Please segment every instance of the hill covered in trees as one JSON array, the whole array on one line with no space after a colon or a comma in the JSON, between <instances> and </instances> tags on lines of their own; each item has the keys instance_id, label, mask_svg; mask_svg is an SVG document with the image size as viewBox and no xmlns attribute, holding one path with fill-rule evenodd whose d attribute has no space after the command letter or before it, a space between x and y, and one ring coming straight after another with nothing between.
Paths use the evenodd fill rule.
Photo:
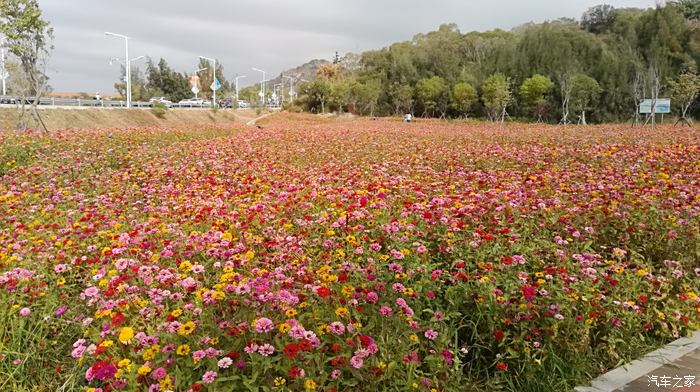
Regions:
<instances>
[{"instance_id":1,"label":"hill covered in trees","mask_svg":"<svg viewBox=\"0 0 700 392\"><path fill-rule=\"evenodd\" d=\"M592 7L579 20L561 19L538 24L527 24L508 31L499 30L462 33L455 24L444 24L436 31L417 35L410 41L396 43L382 49L349 55L337 62L320 67L316 79L299 87L299 96L293 108L317 112L333 110L370 115L386 115L412 112L417 116L450 117L477 116L497 120L515 116L551 122L624 121L635 119L640 99L646 98L672 97L675 114L691 113L700 83L696 75L700 58L700 0L680 0L650 9L616 9L608 5Z\"/></svg>"}]
</instances>

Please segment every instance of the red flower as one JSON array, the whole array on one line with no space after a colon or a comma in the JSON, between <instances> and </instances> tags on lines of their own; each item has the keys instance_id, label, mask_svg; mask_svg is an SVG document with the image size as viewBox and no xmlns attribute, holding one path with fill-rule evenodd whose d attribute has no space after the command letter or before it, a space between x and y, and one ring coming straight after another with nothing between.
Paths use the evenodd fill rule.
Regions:
<instances>
[{"instance_id":1,"label":"red flower","mask_svg":"<svg viewBox=\"0 0 700 392\"><path fill-rule=\"evenodd\" d=\"M203 387L202 384L195 383L197 384L193 384L190 389L194 392L198 392L202 390Z\"/></svg>"},{"instance_id":2,"label":"red flower","mask_svg":"<svg viewBox=\"0 0 700 392\"><path fill-rule=\"evenodd\" d=\"M530 285L526 285L521 287L521 292L524 298L527 302L531 302L535 297L537 293L537 292L536 288Z\"/></svg>"},{"instance_id":3,"label":"red flower","mask_svg":"<svg viewBox=\"0 0 700 392\"><path fill-rule=\"evenodd\" d=\"M285 347L283 351L284 355L288 358L293 359L297 356L300 350L300 347L296 344L292 343L288 343Z\"/></svg>"},{"instance_id":4,"label":"red flower","mask_svg":"<svg viewBox=\"0 0 700 392\"><path fill-rule=\"evenodd\" d=\"M504 339L505 335L503 331L499 330L496 330L494 334L494 338L499 341Z\"/></svg>"},{"instance_id":5,"label":"red flower","mask_svg":"<svg viewBox=\"0 0 700 392\"><path fill-rule=\"evenodd\" d=\"M125 320L125 316L122 313L118 312L112 316L111 321L111 325L114 327L119 326L123 324Z\"/></svg>"},{"instance_id":6,"label":"red flower","mask_svg":"<svg viewBox=\"0 0 700 392\"><path fill-rule=\"evenodd\" d=\"M318 295L322 298L325 298L331 295L331 290L326 287L319 287L316 291Z\"/></svg>"},{"instance_id":7,"label":"red flower","mask_svg":"<svg viewBox=\"0 0 700 392\"><path fill-rule=\"evenodd\" d=\"M312 350L313 348L312 344L309 340L305 339L301 340L298 346L300 350L307 352Z\"/></svg>"},{"instance_id":8,"label":"red flower","mask_svg":"<svg viewBox=\"0 0 700 392\"><path fill-rule=\"evenodd\" d=\"M291 367L288 372L288 376L292 379L294 379L303 375L303 371L300 369L296 367Z\"/></svg>"},{"instance_id":9,"label":"red flower","mask_svg":"<svg viewBox=\"0 0 700 392\"><path fill-rule=\"evenodd\" d=\"M508 365L506 363L502 362L498 362L496 366L497 369L501 371L507 371L508 369Z\"/></svg>"}]
</instances>

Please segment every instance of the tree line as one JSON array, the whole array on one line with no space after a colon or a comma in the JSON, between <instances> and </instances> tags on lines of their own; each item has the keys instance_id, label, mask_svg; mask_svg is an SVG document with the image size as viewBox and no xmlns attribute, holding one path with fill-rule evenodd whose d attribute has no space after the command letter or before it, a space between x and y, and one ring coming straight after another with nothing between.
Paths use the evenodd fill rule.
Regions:
<instances>
[{"instance_id":1,"label":"tree line","mask_svg":"<svg viewBox=\"0 0 700 392\"><path fill-rule=\"evenodd\" d=\"M437 31L417 35L410 41L396 43L382 49L347 55L338 62L320 67L316 79L299 87L299 99L289 108L314 112L347 111L367 115L393 115L407 113L428 117L459 117L476 116L496 121L516 117L548 122L639 121L639 104L641 99L671 98L677 114L685 118L692 115L700 84L697 74L700 60L700 0L679 0L649 9L617 9L606 4L591 8L578 20L564 18L539 24L530 23L508 31L499 30L463 33L453 24L441 25Z\"/></svg>"},{"instance_id":2,"label":"tree line","mask_svg":"<svg viewBox=\"0 0 700 392\"><path fill-rule=\"evenodd\" d=\"M211 67L211 62L201 58L197 66L198 71L194 70L190 73L179 72L171 68L163 57L157 63L147 57L145 71L143 73L138 66L132 66L131 72L132 84L132 99L136 101L147 101L151 98L162 96L171 101L176 102L194 96L190 79L193 74L199 78L199 88L198 97L211 100L212 94L211 86L213 81ZM231 84L224 76L223 65L217 60L216 67L216 77L221 84L221 88L217 91L217 97L226 97L233 92ZM122 64L120 78L114 85L117 92L126 97L125 68Z\"/></svg>"}]
</instances>

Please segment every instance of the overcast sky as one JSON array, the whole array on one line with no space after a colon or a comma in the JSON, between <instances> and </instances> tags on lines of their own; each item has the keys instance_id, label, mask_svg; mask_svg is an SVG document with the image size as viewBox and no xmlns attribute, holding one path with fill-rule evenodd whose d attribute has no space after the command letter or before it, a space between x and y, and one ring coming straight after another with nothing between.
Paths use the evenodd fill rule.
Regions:
<instances>
[{"instance_id":1,"label":"overcast sky","mask_svg":"<svg viewBox=\"0 0 700 392\"><path fill-rule=\"evenodd\" d=\"M50 83L56 91L77 91L111 93L120 67L108 64L111 57L124 57L124 40L103 35L107 31L129 35L130 57L145 55L154 59L165 58L173 68L181 72L193 72L200 55L217 58L223 63L226 77L230 79L236 74L248 75L245 85L258 81L262 74L251 70L253 66L266 70L269 77L315 58L330 59L337 50L340 54L381 48L397 41L410 40L415 34L435 30L441 23L456 23L462 32L490 30L496 28L508 29L529 22L539 22L565 16L577 18L590 6L601 4L602 0L272 0L38 0L46 18L55 28L55 48L49 64ZM648 7L656 5L654 0L612 0L606 2L617 7Z\"/></svg>"}]
</instances>

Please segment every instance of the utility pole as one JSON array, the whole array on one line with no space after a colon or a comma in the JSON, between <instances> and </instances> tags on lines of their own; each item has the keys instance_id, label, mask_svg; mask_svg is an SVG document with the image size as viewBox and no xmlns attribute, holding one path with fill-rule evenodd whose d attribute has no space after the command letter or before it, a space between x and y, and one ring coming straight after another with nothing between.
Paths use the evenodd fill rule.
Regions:
<instances>
[{"instance_id":1,"label":"utility pole","mask_svg":"<svg viewBox=\"0 0 700 392\"><path fill-rule=\"evenodd\" d=\"M265 71L257 68L252 68L252 70L263 73L262 74L262 78L261 85L260 96L262 103L263 108L265 105L265 91L266 73Z\"/></svg>"},{"instance_id":2,"label":"utility pole","mask_svg":"<svg viewBox=\"0 0 700 392\"><path fill-rule=\"evenodd\" d=\"M245 75L237 75L235 78L235 86L236 104L236 108L238 108L239 94L239 84L238 80L241 78L243 78L248 77Z\"/></svg>"},{"instance_id":3,"label":"utility pole","mask_svg":"<svg viewBox=\"0 0 700 392\"><path fill-rule=\"evenodd\" d=\"M294 82L295 78L288 76L284 76L283 74L283 78L285 78L289 80L290 82L290 89L289 93L291 101L292 102L294 102L295 97L296 93L294 89Z\"/></svg>"},{"instance_id":4,"label":"utility pole","mask_svg":"<svg viewBox=\"0 0 700 392\"><path fill-rule=\"evenodd\" d=\"M6 38L0 38L0 78L2 81L2 96L7 95L6 88L6 80L8 76L5 65L5 46Z\"/></svg>"},{"instance_id":5,"label":"utility pole","mask_svg":"<svg viewBox=\"0 0 700 392\"><path fill-rule=\"evenodd\" d=\"M114 37L123 38L125 41L125 60L126 66L125 64L126 70L126 94L127 108L131 108L131 74L129 54L128 43L129 37L125 36L125 35L108 32L105 32L105 35L114 36Z\"/></svg>"}]
</instances>

